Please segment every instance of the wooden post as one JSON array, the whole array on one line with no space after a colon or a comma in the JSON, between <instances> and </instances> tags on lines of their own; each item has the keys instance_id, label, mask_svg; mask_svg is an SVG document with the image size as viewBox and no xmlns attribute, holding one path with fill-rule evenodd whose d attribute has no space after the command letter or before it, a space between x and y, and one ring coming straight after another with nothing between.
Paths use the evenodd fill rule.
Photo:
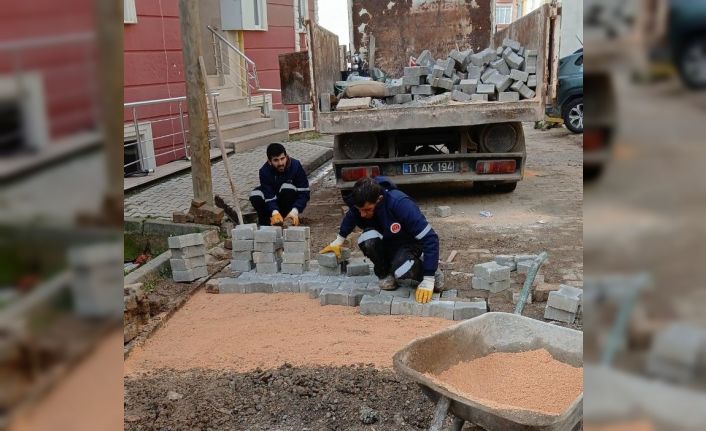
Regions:
<instances>
[{"instance_id":1,"label":"wooden post","mask_svg":"<svg viewBox=\"0 0 706 431\"><path fill-rule=\"evenodd\" d=\"M189 137L191 153L193 196L194 200L202 200L210 205L214 204L211 173L210 156L208 137L208 115L205 91L205 77L201 72L199 61L201 41L200 28L200 20L197 0L179 0L179 6L181 18L181 34L183 49L183 64L186 86L189 126Z\"/></svg>"}]
</instances>

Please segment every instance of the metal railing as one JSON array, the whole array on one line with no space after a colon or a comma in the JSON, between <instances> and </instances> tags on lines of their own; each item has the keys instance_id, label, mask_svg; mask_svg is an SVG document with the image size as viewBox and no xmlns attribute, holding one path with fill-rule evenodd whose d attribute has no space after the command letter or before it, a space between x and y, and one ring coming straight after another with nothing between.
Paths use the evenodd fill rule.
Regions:
<instances>
[{"instance_id":1,"label":"metal railing","mask_svg":"<svg viewBox=\"0 0 706 431\"><path fill-rule=\"evenodd\" d=\"M187 125L188 115L185 108L186 96L158 99L124 103L124 109L130 111L132 115L132 125L135 135L135 142L124 142L124 147L137 146L138 159L124 164L124 168L137 164L144 166L148 160L154 159L155 165L158 157L171 154L175 160L182 158L190 159L190 146L188 136L189 129ZM169 104L169 114L156 116L153 120L146 118L140 121L139 108ZM172 126L172 132L155 136L153 125L169 121ZM172 142L170 149L158 153L154 144L170 138ZM143 149L143 144L150 142L153 146L154 154L144 154ZM140 128L146 125L150 126L151 134L149 138L142 136ZM180 146L175 138L181 136L182 141ZM172 113L172 104L177 104L176 111ZM213 91L214 101L220 94ZM173 128L175 120L178 124L178 129ZM214 142L216 138L209 138L209 143ZM209 128L213 123L209 115ZM217 103L215 108L218 113Z\"/></svg>"}]
</instances>

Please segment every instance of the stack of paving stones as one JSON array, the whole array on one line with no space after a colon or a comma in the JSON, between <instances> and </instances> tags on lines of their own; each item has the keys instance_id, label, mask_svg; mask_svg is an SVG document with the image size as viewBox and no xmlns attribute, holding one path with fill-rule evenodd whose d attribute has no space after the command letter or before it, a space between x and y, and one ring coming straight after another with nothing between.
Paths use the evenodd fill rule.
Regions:
<instances>
[{"instance_id":1,"label":"stack of paving stones","mask_svg":"<svg viewBox=\"0 0 706 431\"><path fill-rule=\"evenodd\" d=\"M495 257L494 261L500 265L508 267L514 275L514 281L517 284L509 290L509 299L516 305L519 299L519 294L524 284L528 272L537 257L535 254L520 254L518 255L499 255ZM526 300L526 304L530 304L533 302L546 302L550 293L559 289L561 285L546 283L543 274L537 273L531 286L531 293Z\"/></svg>"},{"instance_id":2,"label":"stack of paving stones","mask_svg":"<svg viewBox=\"0 0 706 431\"><path fill-rule=\"evenodd\" d=\"M553 291L549 293L544 315L545 320L552 320L572 324L575 320L581 308L582 290L568 285L561 285L558 291Z\"/></svg>"},{"instance_id":3,"label":"stack of paving stones","mask_svg":"<svg viewBox=\"0 0 706 431\"><path fill-rule=\"evenodd\" d=\"M264 274L276 274L280 271L282 262L283 237L282 228L278 226L262 226L260 229L254 232L253 257L255 264L257 273Z\"/></svg>"},{"instance_id":4,"label":"stack of paving stones","mask_svg":"<svg viewBox=\"0 0 706 431\"><path fill-rule=\"evenodd\" d=\"M244 272L251 271L253 267L254 236L258 226L254 224L237 225L231 232L232 241L231 242L232 251L231 270L238 272Z\"/></svg>"},{"instance_id":5,"label":"stack of paving stones","mask_svg":"<svg viewBox=\"0 0 706 431\"><path fill-rule=\"evenodd\" d=\"M319 270L319 274L322 276L337 276L347 272L347 265L351 255L350 249L342 248L341 257L339 258L333 253L318 254L317 259Z\"/></svg>"},{"instance_id":6,"label":"stack of paving stones","mask_svg":"<svg viewBox=\"0 0 706 431\"><path fill-rule=\"evenodd\" d=\"M302 274L309 270L310 250L310 227L290 227L284 230L284 252L282 256L281 272L285 274Z\"/></svg>"},{"instance_id":7,"label":"stack of paving stones","mask_svg":"<svg viewBox=\"0 0 706 431\"><path fill-rule=\"evenodd\" d=\"M482 299L474 299L470 301L463 301L457 300L457 290L450 290L440 293L434 293L431 301L425 304L418 303L415 299L414 289L401 287L393 291L382 291L377 295L365 294L360 300L360 313L364 315L411 315L423 317L434 317L452 320L464 320L476 317L487 312L487 302Z\"/></svg>"},{"instance_id":8,"label":"stack of paving stones","mask_svg":"<svg viewBox=\"0 0 706 431\"><path fill-rule=\"evenodd\" d=\"M435 60L429 50L424 50L417 59L416 66L405 67L403 78L394 80L386 85L385 104L402 104L449 92L451 99L460 102L495 101L506 102L515 102L521 99L534 99L537 85L537 62L538 54L536 50L525 49L519 42L506 38L498 49L488 48L476 53L469 49L464 51L452 50L446 58Z\"/></svg>"},{"instance_id":9,"label":"stack of paving stones","mask_svg":"<svg viewBox=\"0 0 706 431\"><path fill-rule=\"evenodd\" d=\"M473 267L472 288L474 289L487 291L491 293L496 293L504 291L511 287L511 280L510 278L511 268L505 265L501 265L494 261L478 264Z\"/></svg>"},{"instance_id":10,"label":"stack of paving stones","mask_svg":"<svg viewBox=\"0 0 706 431\"><path fill-rule=\"evenodd\" d=\"M172 277L175 282L190 282L208 275L206 263L206 249L203 237L201 233L194 233L185 235L168 237L168 243L171 254L170 264L172 272Z\"/></svg>"}]
</instances>

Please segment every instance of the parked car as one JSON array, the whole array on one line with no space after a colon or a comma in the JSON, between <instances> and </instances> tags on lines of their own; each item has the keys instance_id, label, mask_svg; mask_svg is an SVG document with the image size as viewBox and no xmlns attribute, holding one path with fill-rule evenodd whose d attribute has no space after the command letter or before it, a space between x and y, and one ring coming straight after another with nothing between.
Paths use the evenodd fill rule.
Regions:
<instances>
[{"instance_id":1,"label":"parked car","mask_svg":"<svg viewBox=\"0 0 706 431\"><path fill-rule=\"evenodd\" d=\"M688 87L694 89L706 89L706 2L689 0L671 0L669 4L668 41L674 63L684 84Z\"/></svg>"},{"instance_id":2,"label":"parked car","mask_svg":"<svg viewBox=\"0 0 706 431\"><path fill-rule=\"evenodd\" d=\"M560 115L564 121L565 126L573 133L583 133L584 124L583 81L583 58L584 60L583 47L575 52L561 59L560 58L558 72L558 89L556 106L549 107L546 112L551 115Z\"/></svg>"}]
</instances>

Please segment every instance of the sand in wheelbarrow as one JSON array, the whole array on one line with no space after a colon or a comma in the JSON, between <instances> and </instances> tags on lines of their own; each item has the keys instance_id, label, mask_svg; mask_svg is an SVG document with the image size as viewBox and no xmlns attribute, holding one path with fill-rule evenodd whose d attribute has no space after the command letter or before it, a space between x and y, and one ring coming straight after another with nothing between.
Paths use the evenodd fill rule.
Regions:
<instances>
[{"instance_id":1,"label":"sand in wheelbarrow","mask_svg":"<svg viewBox=\"0 0 706 431\"><path fill-rule=\"evenodd\" d=\"M561 415L583 391L583 370L558 361L545 349L524 352L498 352L466 362L460 362L437 374L429 375L436 383L468 399L496 409L527 410L553 415Z\"/></svg>"}]
</instances>

